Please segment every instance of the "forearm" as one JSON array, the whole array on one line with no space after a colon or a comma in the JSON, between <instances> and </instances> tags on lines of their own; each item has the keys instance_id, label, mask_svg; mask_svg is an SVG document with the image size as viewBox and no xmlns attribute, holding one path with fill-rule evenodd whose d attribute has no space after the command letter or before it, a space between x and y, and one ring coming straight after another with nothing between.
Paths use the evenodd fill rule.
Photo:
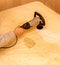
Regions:
<instances>
[{"instance_id":1,"label":"forearm","mask_svg":"<svg viewBox=\"0 0 60 65\"><path fill-rule=\"evenodd\" d=\"M15 43L17 39L15 34L13 33L15 32L10 32L3 35L0 35L0 47L8 46L12 43L13 45Z\"/></svg>"},{"instance_id":2,"label":"forearm","mask_svg":"<svg viewBox=\"0 0 60 65\"><path fill-rule=\"evenodd\" d=\"M21 35L25 32L25 29L21 28L19 27L21 26L17 26L13 31L2 35L0 35L0 47L7 48L12 46L16 44L14 43L17 43L17 37Z\"/></svg>"}]
</instances>

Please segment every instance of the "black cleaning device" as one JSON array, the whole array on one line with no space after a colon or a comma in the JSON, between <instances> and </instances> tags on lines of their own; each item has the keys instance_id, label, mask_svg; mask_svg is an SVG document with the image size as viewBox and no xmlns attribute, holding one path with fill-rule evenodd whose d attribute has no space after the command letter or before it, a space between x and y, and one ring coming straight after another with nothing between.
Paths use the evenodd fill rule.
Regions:
<instances>
[{"instance_id":1,"label":"black cleaning device","mask_svg":"<svg viewBox=\"0 0 60 65\"><path fill-rule=\"evenodd\" d=\"M39 19L39 24L37 25L37 29L42 29L43 27L44 25L45 27L45 20L41 14L37 12L34 12L34 19L30 21L25 23L21 26L20 27L25 29L29 29L31 26L30 22L31 24L32 22L32 24L38 21L37 15L38 16L40 20Z\"/></svg>"},{"instance_id":2,"label":"black cleaning device","mask_svg":"<svg viewBox=\"0 0 60 65\"><path fill-rule=\"evenodd\" d=\"M37 26L37 29L42 29L43 27L44 25L45 27L45 20L41 14L37 12L35 12L34 17L39 16L41 21L39 23Z\"/></svg>"}]
</instances>

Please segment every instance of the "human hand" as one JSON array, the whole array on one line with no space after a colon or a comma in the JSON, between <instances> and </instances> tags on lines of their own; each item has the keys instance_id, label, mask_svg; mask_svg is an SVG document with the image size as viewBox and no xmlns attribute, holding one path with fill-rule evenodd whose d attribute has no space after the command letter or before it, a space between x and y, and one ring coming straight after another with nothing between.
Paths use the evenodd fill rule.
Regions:
<instances>
[{"instance_id":1,"label":"human hand","mask_svg":"<svg viewBox=\"0 0 60 65\"><path fill-rule=\"evenodd\" d=\"M24 33L25 29L24 29L19 26L18 26L14 29L13 33L14 32L16 36L21 35Z\"/></svg>"}]
</instances>

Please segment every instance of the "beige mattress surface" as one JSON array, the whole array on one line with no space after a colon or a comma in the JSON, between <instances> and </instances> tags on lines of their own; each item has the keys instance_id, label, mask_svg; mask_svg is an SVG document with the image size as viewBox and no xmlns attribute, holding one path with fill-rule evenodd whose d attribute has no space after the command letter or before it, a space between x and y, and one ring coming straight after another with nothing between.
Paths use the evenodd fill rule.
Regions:
<instances>
[{"instance_id":1,"label":"beige mattress surface","mask_svg":"<svg viewBox=\"0 0 60 65\"><path fill-rule=\"evenodd\" d=\"M46 22L46 23L45 27L41 30L39 30L35 27L32 29L26 31L28 32L26 32L18 38L18 42L17 43L14 47L7 49L0 49L0 65L60 65L60 17L57 13L53 11L49 8L40 2L39 2L35 1L37 2L27 3L29 4L24 4L24 5L13 8L0 12L0 34L3 34L13 30L17 25L21 25L26 22L31 20L33 17L35 11L39 12L44 18Z\"/></svg>"}]
</instances>

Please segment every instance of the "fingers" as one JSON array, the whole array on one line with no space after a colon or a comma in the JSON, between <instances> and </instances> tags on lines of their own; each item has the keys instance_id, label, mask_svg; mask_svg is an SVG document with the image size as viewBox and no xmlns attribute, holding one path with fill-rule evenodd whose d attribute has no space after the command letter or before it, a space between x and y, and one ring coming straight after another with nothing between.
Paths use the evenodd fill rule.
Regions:
<instances>
[{"instance_id":1,"label":"fingers","mask_svg":"<svg viewBox=\"0 0 60 65\"><path fill-rule=\"evenodd\" d=\"M17 26L14 30L13 32L18 36L18 35L22 35L25 31L25 29L24 29L19 26Z\"/></svg>"}]
</instances>

